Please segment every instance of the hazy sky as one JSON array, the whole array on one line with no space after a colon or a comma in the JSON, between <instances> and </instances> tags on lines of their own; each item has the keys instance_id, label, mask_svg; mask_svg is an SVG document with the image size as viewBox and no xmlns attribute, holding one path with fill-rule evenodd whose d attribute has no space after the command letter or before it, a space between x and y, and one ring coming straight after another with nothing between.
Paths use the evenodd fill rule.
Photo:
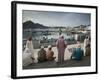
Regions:
<instances>
[{"instance_id":1,"label":"hazy sky","mask_svg":"<svg viewBox=\"0 0 100 80\"><path fill-rule=\"evenodd\" d=\"M33 22L42 24L48 26L66 26L64 27L69 26L73 27L74 26L78 26L82 24L83 25L89 25L90 24L91 16L90 14L86 13L79 13L65 12L51 12L47 11L49 12L41 11L35 11L31 10L29 11L27 10L23 10L23 15L22 13L23 21L24 22L25 22L29 20L33 21Z\"/></svg>"}]
</instances>

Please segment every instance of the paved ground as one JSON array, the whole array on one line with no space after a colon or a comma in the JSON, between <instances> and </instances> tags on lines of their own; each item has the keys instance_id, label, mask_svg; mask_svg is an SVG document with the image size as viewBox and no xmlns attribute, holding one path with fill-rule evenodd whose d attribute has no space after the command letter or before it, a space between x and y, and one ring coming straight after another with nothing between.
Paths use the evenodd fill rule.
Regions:
<instances>
[{"instance_id":1,"label":"paved ground","mask_svg":"<svg viewBox=\"0 0 100 80\"><path fill-rule=\"evenodd\" d=\"M48 61L41 63L34 63L29 65L25 67L22 68L25 69L33 69L46 68L53 68L66 67L76 67L89 66L91 65L91 60L89 56L87 56L83 57L84 58L80 61L72 60L67 60L63 63L58 65L56 62L57 61Z\"/></svg>"},{"instance_id":2,"label":"paved ground","mask_svg":"<svg viewBox=\"0 0 100 80\"><path fill-rule=\"evenodd\" d=\"M77 44L71 44L73 45L68 45L66 49L65 50L64 56L64 60L69 60L72 54L71 51L70 53L68 49L73 48L75 48L79 45ZM58 54L57 47L52 47L52 49L54 52L54 56L56 57L55 61L58 61ZM38 55L37 54L40 49L34 49L34 54L33 55L35 59L34 62L37 63L38 62L37 59ZM83 43L81 43L81 47L83 48ZM44 49L47 51L47 48Z\"/></svg>"}]
</instances>

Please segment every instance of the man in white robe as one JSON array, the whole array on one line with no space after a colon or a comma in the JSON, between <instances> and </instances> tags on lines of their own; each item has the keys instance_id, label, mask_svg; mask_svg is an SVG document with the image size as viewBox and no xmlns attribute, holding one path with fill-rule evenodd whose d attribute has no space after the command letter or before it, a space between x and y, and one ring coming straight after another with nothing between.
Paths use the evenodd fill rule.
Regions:
<instances>
[{"instance_id":1,"label":"man in white robe","mask_svg":"<svg viewBox=\"0 0 100 80\"><path fill-rule=\"evenodd\" d=\"M25 49L22 55L23 62L23 66L26 66L32 63L33 63L34 59L34 52L33 47L32 38L31 37L27 40Z\"/></svg>"}]
</instances>

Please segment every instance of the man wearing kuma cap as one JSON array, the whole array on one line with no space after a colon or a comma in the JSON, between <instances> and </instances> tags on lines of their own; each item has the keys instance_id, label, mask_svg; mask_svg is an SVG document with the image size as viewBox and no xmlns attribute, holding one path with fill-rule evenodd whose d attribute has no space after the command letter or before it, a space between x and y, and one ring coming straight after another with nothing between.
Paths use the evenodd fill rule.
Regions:
<instances>
[{"instance_id":1,"label":"man wearing kuma cap","mask_svg":"<svg viewBox=\"0 0 100 80\"><path fill-rule=\"evenodd\" d=\"M46 55L47 60L50 61L55 59L57 57L54 57L54 52L52 50L52 46L50 45L49 44L48 49Z\"/></svg>"},{"instance_id":2,"label":"man wearing kuma cap","mask_svg":"<svg viewBox=\"0 0 100 80\"><path fill-rule=\"evenodd\" d=\"M44 50L44 46L41 46L41 48L38 52L38 56L37 60L38 58L38 62L42 62L46 61L46 51Z\"/></svg>"}]
</instances>

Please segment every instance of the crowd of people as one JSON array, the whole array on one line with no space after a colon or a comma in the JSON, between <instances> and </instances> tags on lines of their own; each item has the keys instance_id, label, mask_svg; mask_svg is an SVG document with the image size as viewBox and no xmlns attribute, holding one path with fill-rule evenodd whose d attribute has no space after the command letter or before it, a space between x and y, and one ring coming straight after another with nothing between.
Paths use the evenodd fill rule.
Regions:
<instances>
[{"instance_id":1,"label":"crowd of people","mask_svg":"<svg viewBox=\"0 0 100 80\"><path fill-rule=\"evenodd\" d=\"M89 37L87 35L86 38L84 40L84 47L83 49L78 41L77 42L77 46L73 48L69 49L68 49L71 53L72 51L71 59L78 60L82 60L83 56L90 56L91 54L91 50ZM31 37L27 40L26 45L26 47L23 54L23 66L29 65L30 63L34 63L34 58L35 60L34 55L34 48L33 50L34 47L32 43L32 37ZM37 59L39 63L42 62L55 60L57 58L53 55L56 54L52 49L52 47L53 46L49 45L47 51L44 49L44 46L41 46L41 47L37 54L38 54L38 55ZM64 58L65 50L67 47L68 46L66 40L65 42L64 37L65 36L61 35L60 36L56 42L56 45L58 53L58 59L57 64L62 64L64 62Z\"/></svg>"}]
</instances>

